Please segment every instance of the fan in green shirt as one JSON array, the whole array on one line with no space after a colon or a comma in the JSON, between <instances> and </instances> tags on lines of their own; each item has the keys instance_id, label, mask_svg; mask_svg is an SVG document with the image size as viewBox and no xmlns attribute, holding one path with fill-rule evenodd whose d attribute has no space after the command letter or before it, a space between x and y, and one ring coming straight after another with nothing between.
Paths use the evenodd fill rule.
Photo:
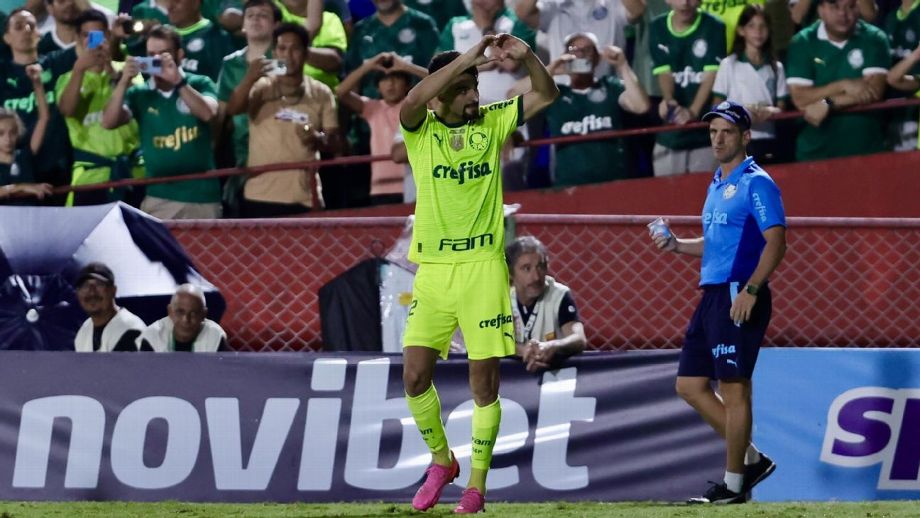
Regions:
<instances>
[{"instance_id":1,"label":"fan in green shirt","mask_svg":"<svg viewBox=\"0 0 920 518\"><path fill-rule=\"evenodd\" d=\"M696 121L704 109L710 104L711 92L720 61L726 55L724 28L722 23L710 15L699 11L699 0L692 0L678 4L670 1L671 11L654 19L650 28L649 47L653 63L653 74L657 77L663 98L659 108L659 114L666 123L684 123ZM707 131L684 131L658 134L657 142L667 148L675 150L691 150L710 146Z\"/></svg>"},{"instance_id":2,"label":"fan in green shirt","mask_svg":"<svg viewBox=\"0 0 920 518\"><path fill-rule=\"evenodd\" d=\"M307 62L304 67L304 73L309 76L322 82L333 89L339 82L339 72L342 66L342 57L348 47L348 37L341 19L334 13L327 11L323 11L321 25L317 34L312 37ZM280 0L276 0L276 4L282 13L282 22L290 22L308 26L307 19L294 13Z\"/></svg>"},{"instance_id":3,"label":"fan in green shirt","mask_svg":"<svg viewBox=\"0 0 920 518\"><path fill-rule=\"evenodd\" d=\"M114 129L135 119L139 126L141 146L145 161L146 177L168 177L207 171L214 167L211 145L211 132L210 123L219 110L214 82L204 76L184 73L175 65L182 57L178 34L167 26L159 26L150 31L147 41L148 54L161 59L162 71L142 86L131 86L132 80L140 71L136 58L129 58L103 114L102 126L108 129ZM215 204L219 214L220 189L218 179L201 179L152 185L147 187L147 197L187 204Z\"/></svg>"},{"instance_id":4,"label":"fan in green shirt","mask_svg":"<svg viewBox=\"0 0 920 518\"><path fill-rule=\"evenodd\" d=\"M53 17L55 23L53 28L43 35L38 46L38 54L46 54L59 50L65 50L73 47L77 36L75 26L75 22L82 12L78 4L72 0L50 0L45 2L49 16Z\"/></svg>"},{"instance_id":5,"label":"fan in green shirt","mask_svg":"<svg viewBox=\"0 0 920 518\"><path fill-rule=\"evenodd\" d=\"M399 0L394 0L384 9L380 6L375 14L358 22L352 35L352 41L346 60L346 70L352 71L359 67L363 61L373 58L382 52L394 52L404 59L422 67L426 67L439 43L439 33L432 18L418 11L405 7ZM376 88L377 80L376 74L368 74L362 82L360 94L372 98L380 98Z\"/></svg>"},{"instance_id":6,"label":"fan in green shirt","mask_svg":"<svg viewBox=\"0 0 920 518\"><path fill-rule=\"evenodd\" d=\"M880 101L886 88L886 76L891 63L887 36L879 29L859 19L857 0L822 0L817 8L821 20L794 35L789 48L786 76L791 98L797 109L804 111L807 124L803 125L797 139L796 160L811 160L874 153L885 149L882 119L877 113L832 113L839 108Z\"/></svg>"},{"instance_id":7,"label":"fan in green shirt","mask_svg":"<svg viewBox=\"0 0 920 518\"><path fill-rule=\"evenodd\" d=\"M103 111L112 93L114 79L123 67L123 63L112 62L108 38L108 22L104 14L93 9L81 14L75 23L78 31L77 48L78 57L72 71L64 74L57 80L56 91L60 112L64 115L74 151L74 164L71 185L84 185L101 183L121 179L143 177L144 171L139 159L139 143L137 122L133 121L113 131L105 130L101 124ZM124 199L124 192L111 190L71 192L67 201L67 206L104 203ZM107 40L96 49L86 49L86 43L90 31L103 31ZM134 83L144 83L138 76Z\"/></svg>"},{"instance_id":8,"label":"fan in green shirt","mask_svg":"<svg viewBox=\"0 0 920 518\"><path fill-rule=\"evenodd\" d=\"M202 16L201 8L202 4L201 0L186 0L181 2L171 2L168 7L168 16L171 24L176 28L176 32L181 36L184 55L181 66L184 70L195 74L207 76L213 81L217 81L223 58L227 55L236 50L229 34L218 25Z\"/></svg>"},{"instance_id":9,"label":"fan in green shirt","mask_svg":"<svg viewBox=\"0 0 920 518\"><path fill-rule=\"evenodd\" d=\"M566 74L570 77L569 85L559 85L560 97L547 109L546 116L551 136L586 135L599 132L616 130L622 127L623 110L640 115L650 108L649 98L639 83L622 50L611 45L598 52L596 42L587 35L576 34L565 41L569 52L550 64L549 69L553 75ZM594 141L555 145L554 176L553 185L559 187L602 182L628 178L623 139L606 139ZM601 59L606 60L617 75L595 79L594 70ZM569 72L569 64L576 59L587 59L591 64L591 71Z\"/></svg>"}]
</instances>

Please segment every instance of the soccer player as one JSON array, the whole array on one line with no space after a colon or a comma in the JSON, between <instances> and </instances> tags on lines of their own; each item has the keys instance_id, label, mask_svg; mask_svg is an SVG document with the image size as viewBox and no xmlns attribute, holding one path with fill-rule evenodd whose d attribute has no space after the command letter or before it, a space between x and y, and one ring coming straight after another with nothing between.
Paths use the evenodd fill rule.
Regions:
<instances>
[{"instance_id":1,"label":"soccer player","mask_svg":"<svg viewBox=\"0 0 920 518\"><path fill-rule=\"evenodd\" d=\"M703 238L682 238L653 228L650 233L658 249L702 258L700 285L704 293L688 327L679 362L676 390L726 441L726 470L723 483L715 484L701 497L691 499L688 503L744 503L748 492L775 470L775 463L756 449L751 441L752 419L752 374L772 311L771 294L767 284L768 278L781 262L786 249L784 209L778 188L769 175L745 154L751 138L751 117L745 107L725 100L702 117L709 122L709 135L714 156L720 164L709 187L703 210ZM713 391L710 379L718 380L718 395Z\"/></svg>"},{"instance_id":2,"label":"soccer player","mask_svg":"<svg viewBox=\"0 0 920 518\"><path fill-rule=\"evenodd\" d=\"M446 359L451 336L459 323L467 343L470 369L470 385L473 397L471 476L455 513L475 513L483 510L487 475L502 413L498 397L500 358L515 354L514 330L510 304L508 272L505 260L500 155L504 142L516 127L551 104L559 93L546 68L522 40L507 34L488 35L466 52L448 51L432 57L428 75L410 91L400 111L400 121L417 187L416 216L409 259L419 264L404 336L404 381L408 405L434 460L411 505L418 510L427 510L437 503L444 487L459 475L459 466L447 443L438 395L431 379L438 355ZM479 107L478 66L503 58L521 61L529 73L533 89L522 96ZM438 99L437 110L427 110L428 102Z\"/></svg>"}]
</instances>

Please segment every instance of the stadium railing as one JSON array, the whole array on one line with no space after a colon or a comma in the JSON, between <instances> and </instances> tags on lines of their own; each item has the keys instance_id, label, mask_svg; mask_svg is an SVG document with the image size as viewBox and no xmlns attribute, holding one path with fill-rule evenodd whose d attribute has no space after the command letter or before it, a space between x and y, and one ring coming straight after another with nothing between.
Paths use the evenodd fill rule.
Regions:
<instances>
[{"instance_id":1,"label":"stadium railing","mask_svg":"<svg viewBox=\"0 0 920 518\"><path fill-rule=\"evenodd\" d=\"M327 218L252 220L172 221L166 223L201 271L218 286L228 302L223 324L235 349L245 351L300 351L321 348L322 338L317 294L321 286L363 259L384 254L394 245L406 220L401 217L380 218ZM789 253L770 283L774 298L774 312L767 340L773 346L907 347L920 346L920 268L920 219L822 218L789 218ZM516 235L534 234L552 250L550 273L572 288L592 348L604 350L678 348L696 300L699 262L656 251L647 237L646 216L517 215ZM675 233L687 236L700 234L698 217L670 217Z\"/></svg>"}]
</instances>

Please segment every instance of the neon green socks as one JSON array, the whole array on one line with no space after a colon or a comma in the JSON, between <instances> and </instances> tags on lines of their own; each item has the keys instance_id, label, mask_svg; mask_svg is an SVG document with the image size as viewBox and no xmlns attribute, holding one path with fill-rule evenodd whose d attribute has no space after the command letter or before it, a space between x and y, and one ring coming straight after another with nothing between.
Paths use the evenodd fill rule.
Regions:
<instances>
[{"instance_id":1,"label":"neon green socks","mask_svg":"<svg viewBox=\"0 0 920 518\"><path fill-rule=\"evenodd\" d=\"M472 419L472 447L471 468L481 470L489 470L493 450L498 433L501 419L501 409L500 400L496 399L493 403L483 407L474 404Z\"/></svg>"},{"instance_id":2,"label":"neon green socks","mask_svg":"<svg viewBox=\"0 0 920 518\"><path fill-rule=\"evenodd\" d=\"M407 403L423 439L432 453L444 452L447 448L447 439L443 423L441 419L441 406L437 391L432 383L427 391L416 397L412 397L406 394ZM474 424L475 422L475 410L474 412Z\"/></svg>"}]
</instances>

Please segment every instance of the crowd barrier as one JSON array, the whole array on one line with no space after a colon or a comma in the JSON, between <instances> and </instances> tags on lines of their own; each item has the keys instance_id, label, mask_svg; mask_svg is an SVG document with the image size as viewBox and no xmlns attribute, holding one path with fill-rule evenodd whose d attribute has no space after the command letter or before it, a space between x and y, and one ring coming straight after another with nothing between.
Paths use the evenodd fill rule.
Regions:
<instances>
[{"instance_id":1,"label":"crowd barrier","mask_svg":"<svg viewBox=\"0 0 920 518\"><path fill-rule=\"evenodd\" d=\"M70 352L5 352L0 369L0 464L0 500L170 500L220 502L298 502L385 501L407 506L431 459L404 403L400 355L346 354L237 354L87 355ZM721 480L724 467L723 441L674 392L678 351L633 351L625 353L589 353L569 359L557 370L530 375L514 360L502 360L502 422L488 480L491 501L681 501L704 490L707 480ZM754 442L778 464L776 472L753 491L754 500L810 501L920 499L920 389L917 385L920 357L918 349L762 349L754 378ZM461 476L444 491L444 502L456 502L469 476L471 408L466 358L452 357L439 364L438 383L448 439L461 465Z\"/></svg>"},{"instance_id":2,"label":"crowd barrier","mask_svg":"<svg viewBox=\"0 0 920 518\"><path fill-rule=\"evenodd\" d=\"M228 302L222 324L228 332L233 348L246 351L297 351L321 348L322 341L317 294L320 287L363 259L384 254L395 244L406 218L328 218L252 220L172 221L166 225L192 258L200 272L215 283ZM774 294L774 314L766 340L773 346L914 347L920 343L920 268L920 219L824 218L789 218L788 250L784 261L769 283ZM516 235L534 234L549 247L551 274L572 288L592 348L601 350L675 348L681 345L684 330L698 297L699 261L658 251L650 244L645 226L650 216L516 215ZM671 217L673 231L682 236L699 235L699 217Z\"/></svg>"},{"instance_id":3,"label":"crowd barrier","mask_svg":"<svg viewBox=\"0 0 920 518\"><path fill-rule=\"evenodd\" d=\"M220 169L178 176L120 180L86 185L54 187L55 195L71 192L131 187L137 185L147 185L171 183L196 179L211 179L245 175L252 176L280 170L303 169L312 169L328 166L349 165L391 160L391 155L357 155L314 161L288 162L241 168L237 167ZM697 122L682 125L676 124L597 132L584 135L574 135L526 140L520 143L521 147L537 147L547 145L602 140L677 131L687 131L707 127L707 123ZM896 109L920 105L920 99L892 99L882 102L848 107L840 111L854 113ZM805 114L800 111L789 111L772 116L770 120L786 120L800 118Z\"/></svg>"}]
</instances>

